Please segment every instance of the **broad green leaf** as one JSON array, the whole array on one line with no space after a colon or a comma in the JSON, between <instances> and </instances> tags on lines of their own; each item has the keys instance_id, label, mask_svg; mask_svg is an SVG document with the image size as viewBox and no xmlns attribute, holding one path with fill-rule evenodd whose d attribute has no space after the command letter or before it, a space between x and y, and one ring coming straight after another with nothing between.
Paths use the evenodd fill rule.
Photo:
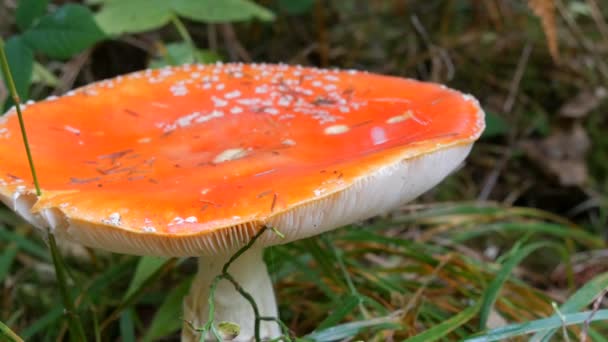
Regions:
<instances>
[{"instance_id":1,"label":"broad green leaf","mask_svg":"<svg viewBox=\"0 0 608 342\"><path fill-rule=\"evenodd\" d=\"M122 299L126 299L134 293L140 290L140 287L144 284L146 280L159 270L164 265L165 265L168 259L164 258L154 257L149 256L145 256L140 258L134 275L127 291L124 295Z\"/></svg>"},{"instance_id":2,"label":"broad green leaf","mask_svg":"<svg viewBox=\"0 0 608 342\"><path fill-rule=\"evenodd\" d=\"M95 17L97 23L103 31L110 35L119 35L125 33L134 33L152 30L163 26L168 23L172 15L171 8L171 0L111 0L106 2L102 9Z\"/></svg>"},{"instance_id":3,"label":"broad green leaf","mask_svg":"<svg viewBox=\"0 0 608 342\"><path fill-rule=\"evenodd\" d=\"M315 0L279 0L278 3L280 8L286 12L293 15L297 15L305 13L311 10L314 4L315 4Z\"/></svg>"},{"instance_id":4,"label":"broad green leaf","mask_svg":"<svg viewBox=\"0 0 608 342\"><path fill-rule=\"evenodd\" d=\"M5 50L17 92L22 100L26 100L29 95L29 88L31 83L34 58L32 50L26 45L22 37L18 36L14 36L7 41L5 46Z\"/></svg>"},{"instance_id":5,"label":"broad green leaf","mask_svg":"<svg viewBox=\"0 0 608 342\"><path fill-rule=\"evenodd\" d=\"M509 132L510 128L509 124L500 116L496 114L491 112L486 112L486 128L483 132L482 137L489 138L506 135Z\"/></svg>"},{"instance_id":6,"label":"broad green leaf","mask_svg":"<svg viewBox=\"0 0 608 342\"><path fill-rule=\"evenodd\" d=\"M545 319L536 320L524 323L514 324L491 330L482 335L465 339L464 342L479 342L506 341L512 338L532 333L545 331L560 328L565 325L566 326L601 320L608 320L608 310L600 310L596 312L588 311L569 314L564 314L562 317L555 315Z\"/></svg>"},{"instance_id":7,"label":"broad green leaf","mask_svg":"<svg viewBox=\"0 0 608 342\"><path fill-rule=\"evenodd\" d=\"M159 28L165 25L170 21L172 16L177 14L192 20L212 23L242 21L256 19L267 21L274 19L274 13L248 0L131 0L127 1L121 0L108 0L96 17L97 22L104 32L114 35L147 31Z\"/></svg>"},{"instance_id":8,"label":"broad green leaf","mask_svg":"<svg viewBox=\"0 0 608 342\"><path fill-rule=\"evenodd\" d=\"M514 247L517 249L511 250L501 269L496 275L485 291L482 301L480 316L480 328L485 329L491 311L505 282L506 282L512 271L521 261L535 251L541 248L551 246L551 243L542 242L538 243L534 243L520 248Z\"/></svg>"},{"instance_id":9,"label":"broad green leaf","mask_svg":"<svg viewBox=\"0 0 608 342\"><path fill-rule=\"evenodd\" d=\"M83 6L74 4L68 4L61 7L55 12L41 18L39 22L24 34L24 38L29 45L35 50L45 54L52 58L67 59L104 39L104 34L96 24L92 14L89 9Z\"/></svg>"},{"instance_id":10,"label":"broad green leaf","mask_svg":"<svg viewBox=\"0 0 608 342\"><path fill-rule=\"evenodd\" d=\"M36 20L46 13L47 6L48 4L48 0L19 0L17 8L15 14L15 20L17 25L20 29L24 31L32 26Z\"/></svg>"},{"instance_id":11,"label":"broad green leaf","mask_svg":"<svg viewBox=\"0 0 608 342\"><path fill-rule=\"evenodd\" d=\"M591 302L607 288L608 288L608 271L595 277L578 290L565 302L559 307L559 311L561 314L572 313L577 311L587 306ZM555 330L549 330L541 333L538 333L532 337L531 341L549 341L555 332Z\"/></svg>"},{"instance_id":12,"label":"broad green leaf","mask_svg":"<svg viewBox=\"0 0 608 342\"><path fill-rule=\"evenodd\" d=\"M216 23L242 21L257 19L264 21L270 21L274 19L274 14L269 10L260 6L253 2L248 0L199 0L195 1L189 0L172 0L172 8L178 14L189 19L209 23Z\"/></svg>"},{"instance_id":13,"label":"broad green leaf","mask_svg":"<svg viewBox=\"0 0 608 342\"><path fill-rule=\"evenodd\" d=\"M181 318L183 297L187 294L193 278L188 278L183 281L178 286L173 288L165 298L155 315L143 339L144 342L149 342L158 340L179 330L183 323Z\"/></svg>"},{"instance_id":14,"label":"broad green leaf","mask_svg":"<svg viewBox=\"0 0 608 342\"><path fill-rule=\"evenodd\" d=\"M463 325L473 318L479 310L480 306L477 304L467 308L456 315L434 326L415 336L404 341L407 342L421 342L434 341L442 338L454 330Z\"/></svg>"}]
</instances>

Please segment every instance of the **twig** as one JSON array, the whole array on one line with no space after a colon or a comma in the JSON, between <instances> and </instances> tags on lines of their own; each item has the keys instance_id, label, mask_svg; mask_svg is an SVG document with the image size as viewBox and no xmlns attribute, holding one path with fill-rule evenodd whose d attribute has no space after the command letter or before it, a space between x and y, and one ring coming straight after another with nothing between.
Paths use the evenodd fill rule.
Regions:
<instances>
[{"instance_id":1,"label":"twig","mask_svg":"<svg viewBox=\"0 0 608 342\"><path fill-rule=\"evenodd\" d=\"M505 151L501 158L496 162L494 167L490 173L485 179L482 187L477 199L479 202L487 201L490 195L495 187L498 180L503 170L504 170L512 156L512 150L510 149Z\"/></svg>"},{"instance_id":2,"label":"twig","mask_svg":"<svg viewBox=\"0 0 608 342\"><path fill-rule=\"evenodd\" d=\"M235 61L240 58L242 60L246 62L251 62L252 60L249 54L245 48L241 44L236 36L233 26L230 24L220 24L221 31L229 53L231 61Z\"/></svg>"},{"instance_id":3,"label":"twig","mask_svg":"<svg viewBox=\"0 0 608 342\"><path fill-rule=\"evenodd\" d=\"M75 81L80 72L91 55L92 49L87 49L65 64L62 68L62 74L59 80L59 85L55 89L52 94L55 95L59 95L65 92L69 89L73 87Z\"/></svg>"},{"instance_id":4,"label":"twig","mask_svg":"<svg viewBox=\"0 0 608 342\"><path fill-rule=\"evenodd\" d=\"M608 293L608 289L604 289L600 294L593 304L592 310L590 314L584 323L583 329L580 335L580 341L582 342L586 342L589 328L594 315L597 313L604 298Z\"/></svg>"},{"instance_id":5,"label":"twig","mask_svg":"<svg viewBox=\"0 0 608 342\"><path fill-rule=\"evenodd\" d=\"M564 316L559 309L556 303L554 302L551 303L551 304L556 313L560 319L561 323L562 321L562 327L561 325L562 331L562 335L564 336L564 340L567 342L571 342L570 341L567 330L567 326L566 321Z\"/></svg>"},{"instance_id":6,"label":"twig","mask_svg":"<svg viewBox=\"0 0 608 342\"><path fill-rule=\"evenodd\" d=\"M608 43L608 25L602 15L602 11L596 0L586 0L587 4L591 9L591 15L596 24L596 25L604 40L607 45Z\"/></svg>"},{"instance_id":7,"label":"twig","mask_svg":"<svg viewBox=\"0 0 608 342\"><path fill-rule=\"evenodd\" d=\"M315 22L317 29L318 51L320 59L320 63L321 67L327 67L329 64L329 44L327 34L327 30L325 20L325 9L326 5L322 2L318 1L315 7L314 14L315 18Z\"/></svg>"},{"instance_id":8,"label":"twig","mask_svg":"<svg viewBox=\"0 0 608 342\"><path fill-rule=\"evenodd\" d=\"M507 99L503 105L503 110L505 113L509 113L512 111L519 89L522 79L532 51L533 46L531 42L527 42L523 50L517 65L515 73L509 88L509 94Z\"/></svg>"},{"instance_id":9,"label":"twig","mask_svg":"<svg viewBox=\"0 0 608 342\"><path fill-rule=\"evenodd\" d=\"M424 42L427 46L430 52L430 57L433 58L436 52L437 56L438 54L439 59L445 66L447 70L447 74L446 77L448 81L454 77L455 73L455 69L454 64L451 59L449 54L446 49L433 43L430 38L427 31L422 24L419 19L416 15L411 15L411 21L414 28L418 33L421 37Z\"/></svg>"},{"instance_id":10,"label":"twig","mask_svg":"<svg viewBox=\"0 0 608 342\"><path fill-rule=\"evenodd\" d=\"M214 24L207 24L207 32L208 48L213 51L217 51L218 46L217 39L217 34L216 25Z\"/></svg>"},{"instance_id":11,"label":"twig","mask_svg":"<svg viewBox=\"0 0 608 342\"><path fill-rule=\"evenodd\" d=\"M575 40L582 48L591 54L597 64L597 69L606 82L608 82L608 67L602 58L599 54L595 45L591 42L580 28L573 17L567 9L561 0L555 0L555 5L571 33L576 39Z\"/></svg>"}]
</instances>

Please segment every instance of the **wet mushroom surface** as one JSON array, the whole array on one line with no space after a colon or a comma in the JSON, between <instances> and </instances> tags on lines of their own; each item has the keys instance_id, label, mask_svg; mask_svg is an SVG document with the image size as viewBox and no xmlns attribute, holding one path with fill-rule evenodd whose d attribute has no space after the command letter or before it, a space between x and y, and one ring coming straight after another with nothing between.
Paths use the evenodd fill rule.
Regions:
<instances>
[{"instance_id":1,"label":"wet mushroom surface","mask_svg":"<svg viewBox=\"0 0 608 342\"><path fill-rule=\"evenodd\" d=\"M27 105L24 111L31 145L43 192L33 210L56 208L74 221L95 222L108 228L139 234L182 236L204 235L228 227L265 222L271 217L288 209L343 190L361 177L390 163L476 140L483 128L483 120L477 102L472 98L439 85L354 71L330 70L279 65L212 64L148 70L96 83L70 92L63 96ZM4 156L0 163L0 192L5 200L32 190L31 177L25 153L13 153L23 148L16 115L13 109L0 121L0 156ZM119 246L114 251L130 253Z\"/></svg>"}]
</instances>

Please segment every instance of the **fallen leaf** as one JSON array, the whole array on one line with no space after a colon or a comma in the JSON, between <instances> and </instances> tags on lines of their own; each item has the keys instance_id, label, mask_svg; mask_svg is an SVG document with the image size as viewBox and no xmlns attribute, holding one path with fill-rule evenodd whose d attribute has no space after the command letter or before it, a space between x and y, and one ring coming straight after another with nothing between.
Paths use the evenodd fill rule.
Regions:
<instances>
[{"instance_id":1,"label":"fallen leaf","mask_svg":"<svg viewBox=\"0 0 608 342\"><path fill-rule=\"evenodd\" d=\"M559 111L560 116L570 118L582 118L588 115L592 111L597 108L608 95L608 89L601 87L599 87L594 90L583 90L580 92L573 98L562 106Z\"/></svg>"},{"instance_id":2,"label":"fallen leaf","mask_svg":"<svg viewBox=\"0 0 608 342\"><path fill-rule=\"evenodd\" d=\"M584 184L588 177L588 173L585 156L591 145L591 142L586 132L579 123L573 125L571 129L567 130L559 130L544 139L532 139L524 141L521 146L528 157L537 164L543 171L551 176L556 177L560 185L565 186L579 186Z\"/></svg>"}]
</instances>

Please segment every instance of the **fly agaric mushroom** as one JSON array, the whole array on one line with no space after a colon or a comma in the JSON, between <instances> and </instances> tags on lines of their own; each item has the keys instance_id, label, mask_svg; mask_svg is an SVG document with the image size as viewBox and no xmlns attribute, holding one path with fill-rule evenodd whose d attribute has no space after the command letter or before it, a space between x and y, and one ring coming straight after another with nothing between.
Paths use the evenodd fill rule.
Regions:
<instances>
[{"instance_id":1,"label":"fly agaric mushroom","mask_svg":"<svg viewBox=\"0 0 608 342\"><path fill-rule=\"evenodd\" d=\"M10 110L0 123L0 199L37 227L49 228L55 237L114 252L142 255L199 257L200 268L185 303L185 319L200 327L207 321L209 285L231 255L265 225L276 227L285 237L266 233L231 266L230 273L255 298L262 316L277 316L275 297L262 256L263 247L309 237L395 208L435 186L461 163L484 128L483 112L474 98L435 84L366 73L275 65L218 64L185 66L138 72L89 85L63 95L28 105L24 110L31 147L43 192L39 198L35 195L15 112ZM230 321L241 325L239 340L249 340L253 337L254 314L248 303L225 281L215 291L215 321ZM263 322L261 329L264 338L278 337L280 328L273 322ZM183 340L193 340L196 333L185 327Z\"/></svg>"}]
</instances>

